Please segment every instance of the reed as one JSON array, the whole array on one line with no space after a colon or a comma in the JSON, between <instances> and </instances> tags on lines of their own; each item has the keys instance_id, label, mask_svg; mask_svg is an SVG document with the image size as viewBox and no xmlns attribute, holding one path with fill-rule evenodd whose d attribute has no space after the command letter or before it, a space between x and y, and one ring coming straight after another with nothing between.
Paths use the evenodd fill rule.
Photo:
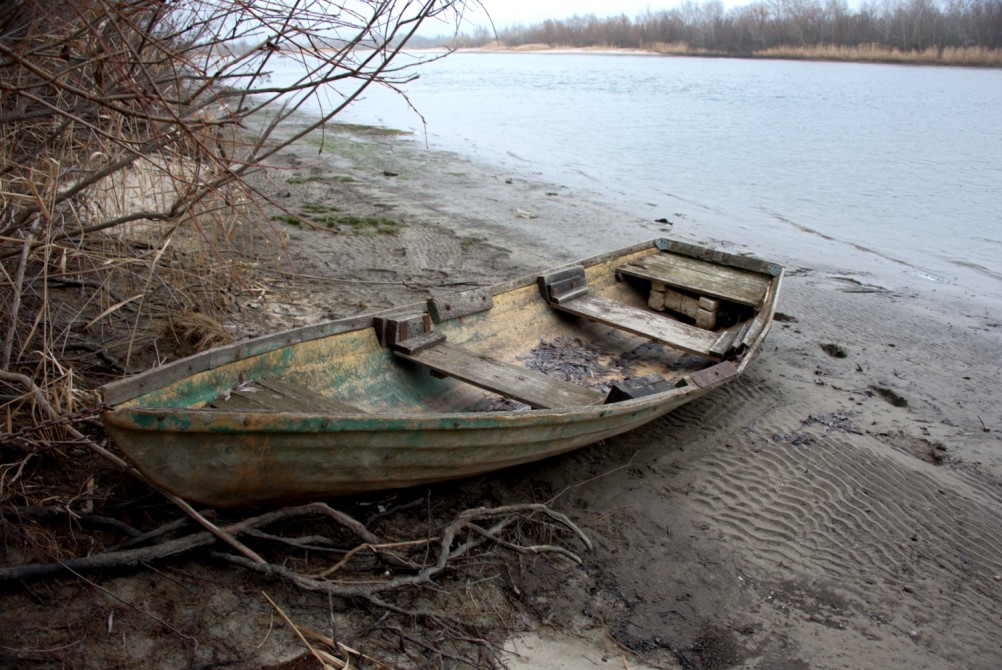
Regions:
<instances>
[{"instance_id":1,"label":"reed","mask_svg":"<svg viewBox=\"0 0 1002 670\"><path fill-rule=\"evenodd\" d=\"M922 50L901 50L871 43L850 46L830 44L805 46L783 45L754 51L749 54L740 54L694 47L686 42L656 42L641 45L644 50L664 55L690 56L731 57L741 56L754 58L800 60L888 63L982 67L1002 67L1002 50L983 47L960 47L930 48Z\"/></svg>"},{"instance_id":2,"label":"reed","mask_svg":"<svg viewBox=\"0 0 1002 670\"><path fill-rule=\"evenodd\" d=\"M949 47L941 49L933 48L905 51L871 43L853 46L835 45L793 46L784 46L756 51L751 55L760 58L774 58L778 59L892 63L934 65L993 67L1002 66L1002 51L983 47Z\"/></svg>"},{"instance_id":3,"label":"reed","mask_svg":"<svg viewBox=\"0 0 1002 670\"><path fill-rule=\"evenodd\" d=\"M707 50L693 47L688 43L683 41L677 42L662 42L646 43L641 45L643 49L659 54L664 55L689 56L694 55L708 55Z\"/></svg>"}]
</instances>

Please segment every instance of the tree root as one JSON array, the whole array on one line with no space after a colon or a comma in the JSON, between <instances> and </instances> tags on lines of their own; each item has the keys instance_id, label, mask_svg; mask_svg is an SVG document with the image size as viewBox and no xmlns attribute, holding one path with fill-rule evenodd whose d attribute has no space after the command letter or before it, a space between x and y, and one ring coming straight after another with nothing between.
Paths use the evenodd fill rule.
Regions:
<instances>
[{"instance_id":1,"label":"tree root","mask_svg":"<svg viewBox=\"0 0 1002 670\"><path fill-rule=\"evenodd\" d=\"M295 546L297 540L260 532L262 528L306 516L325 516L356 535L362 543L345 551L345 556L337 564L316 575L305 574L264 560L255 560L242 553L212 552L213 556L269 577L278 577L304 590L326 592L338 597L364 597L430 582L450 564L486 542L515 552L536 554L555 553L580 564L581 558L564 547L553 545L523 545L501 538L500 533L519 518L541 514L557 521L578 536L589 550L592 545L582 531L565 516L541 504L514 505L495 508L477 508L462 512L440 532L438 538L425 538L400 542L386 542L367 530L355 519L321 502L265 513L218 529L230 537L245 535ZM144 563L178 556L212 544L218 537L206 531L170 540L148 547L113 551L52 563L0 568L0 581L11 580L36 579L69 571L136 567ZM414 573L366 583L331 580L330 576L341 570L357 555L367 552L395 566ZM412 548L437 544L437 557L435 563L423 565L409 561L392 553L393 549ZM478 537L456 546L455 539L464 530ZM488 529L477 525L476 520L500 518L500 522ZM315 543L334 544L335 540L322 536L309 538ZM158 534L154 531L145 535L152 538Z\"/></svg>"},{"instance_id":2,"label":"tree root","mask_svg":"<svg viewBox=\"0 0 1002 670\"><path fill-rule=\"evenodd\" d=\"M473 573L472 566L483 560L500 565L506 560L498 552L557 556L580 564L581 558L567 548L554 543L532 543L524 540L528 533L541 530L551 533L556 529L576 536L589 550L592 544L579 528L565 516L539 503L464 510L429 537L392 541L377 536L352 517L321 502L269 512L218 527L220 532L234 538L253 538L267 555L278 552L279 558L255 560L244 554L219 548L208 552L209 557L251 571L265 579L282 581L300 591L325 594L330 598L361 602L407 622L421 622L423 641L395 625L379 625L372 629L391 633L406 654L432 651L441 658L477 667L479 663L463 656L462 648L473 648L494 667L502 653L473 622L448 614L443 607L404 605L405 595L426 589L444 594L441 578ZM67 573L81 579L81 571L148 567L149 563L177 558L218 543L217 535L203 530L144 547L116 550L50 563L0 568L0 581L35 580ZM331 547L340 547L332 565L321 570L297 569L281 559L282 552L303 550L304 539L310 545L322 545L325 551L317 553L310 547L311 563L330 561ZM287 529L296 521L320 523L324 531L289 538L263 528ZM176 520L157 530L133 537L130 541L161 538L180 529ZM348 667L345 660L335 663L336 657L309 646L311 653L330 667ZM335 653L351 655L348 648L331 639L326 643ZM300 635L297 627L282 613L283 618ZM345 531L352 539L345 545Z\"/></svg>"}]
</instances>

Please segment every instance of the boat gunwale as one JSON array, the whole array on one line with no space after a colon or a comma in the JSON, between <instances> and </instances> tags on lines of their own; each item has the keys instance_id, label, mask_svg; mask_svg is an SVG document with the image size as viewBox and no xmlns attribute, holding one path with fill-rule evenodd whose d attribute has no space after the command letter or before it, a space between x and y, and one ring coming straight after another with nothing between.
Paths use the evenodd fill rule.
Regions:
<instances>
[{"instance_id":1,"label":"boat gunwale","mask_svg":"<svg viewBox=\"0 0 1002 670\"><path fill-rule=\"evenodd\" d=\"M605 418L643 411L679 397L700 395L728 382L735 374L703 387L689 385L638 398L607 404L554 409L529 409L522 411L503 410L482 412L458 412L328 413L277 411L239 411L211 408L165 409L153 406L133 406L104 412L103 419L119 428L142 431L172 430L171 426L166 425L153 427L144 421L136 421L141 417L151 418L158 424L175 423L185 425L185 432L235 432L214 430L213 426L244 426L243 431L259 433L280 433L289 431L282 424L290 420L316 424L318 434L339 432L374 431L403 428L411 430L439 430L483 429L485 424L504 424L508 427L545 421L555 418L571 419L575 417L586 419L593 417ZM389 426L402 423L407 426Z\"/></svg>"}]
</instances>

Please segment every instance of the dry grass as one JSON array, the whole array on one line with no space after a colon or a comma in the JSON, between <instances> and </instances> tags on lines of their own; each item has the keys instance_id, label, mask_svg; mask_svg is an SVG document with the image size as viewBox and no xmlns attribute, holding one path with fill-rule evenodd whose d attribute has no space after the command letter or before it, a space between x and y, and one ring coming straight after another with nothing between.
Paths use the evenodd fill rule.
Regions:
<instances>
[{"instance_id":1,"label":"dry grass","mask_svg":"<svg viewBox=\"0 0 1002 670\"><path fill-rule=\"evenodd\" d=\"M866 44L857 46L823 45L808 47L778 47L754 52L754 57L788 59L841 61L965 66L1002 67L1002 50L995 50L982 47L948 47L943 49L931 48L920 51L904 51L875 44Z\"/></svg>"},{"instance_id":2,"label":"dry grass","mask_svg":"<svg viewBox=\"0 0 1002 670\"><path fill-rule=\"evenodd\" d=\"M648 50L655 53L665 55L687 56L698 55L713 55L705 49L696 48L691 46L686 42L673 42L669 43L663 42L656 42L654 43L642 45L644 49Z\"/></svg>"},{"instance_id":3,"label":"dry grass","mask_svg":"<svg viewBox=\"0 0 1002 670\"><path fill-rule=\"evenodd\" d=\"M207 350L219 346L231 343L234 339L224 326L212 317L193 310L187 310L169 318L167 331L175 340L178 345L187 355Z\"/></svg>"},{"instance_id":4,"label":"dry grass","mask_svg":"<svg viewBox=\"0 0 1002 670\"><path fill-rule=\"evenodd\" d=\"M799 60L890 63L990 67L1002 67L1002 50L979 47L948 47L941 49L931 48L920 51L904 51L875 44L864 44L856 46L828 45L804 46L781 46L755 51L749 56L756 58ZM693 47L685 42L664 43L659 42L642 45L645 50L664 55L689 56L734 56L722 52Z\"/></svg>"}]
</instances>

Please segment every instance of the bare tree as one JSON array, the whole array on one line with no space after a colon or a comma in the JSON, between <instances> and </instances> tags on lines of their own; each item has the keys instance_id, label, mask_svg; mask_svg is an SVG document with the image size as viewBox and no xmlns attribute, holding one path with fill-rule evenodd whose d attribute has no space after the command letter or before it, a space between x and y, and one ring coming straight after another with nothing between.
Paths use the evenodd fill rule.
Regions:
<instances>
[{"instance_id":1,"label":"bare tree","mask_svg":"<svg viewBox=\"0 0 1002 670\"><path fill-rule=\"evenodd\" d=\"M147 286L177 230L194 230L208 241L207 222L225 215L225 203L256 198L244 178L282 147L325 125L371 85L398 87L413 76L410 69L420 61L402 56L402 48L422 24L433 17L457 21L465 8L463 0L228 0L9 0L0 4L0 275L2 303L0 368L37 374L38 351L46 360L57 343L67 339L72 319L55 316L46 294L53 277L91 287L111 314L116 306L87 252L96 239L136 225L145 226L144 244L129 250L144 261ZM294 134L275 132L311 100L313 119ZM133 307L143 299L121 298Z\"/></svg>"},{"instance_id":2,"label":"bare tree","mask_svg":"<svg viewBox=\"0 0 1002 670\"><path fill-rule=\"evenodd\" d=\"M0 3L0 304L0 411L6 428L0 443L0 505L30 505L54 493L27 485L26 464L40 461L94 484L84 446L99 408L93 386L160 359L155 343L176 314L199 310L221 339L230 335L208 316L230 283L242 281L236 264L221 262L236 253L229 238L236 220L268 200L249 180L276 152L330 122L370 86L401 87L421 60L402 51L421 23L434 18L460 22L464 0L127 0L9 0Z\"/></svg>"},{"instance_id":3,"label":"bare tree","mask_svg":"<svg viewBox=\"0 0 1002 670\"><path fill-rule=\"evenodd\" d=\"M916 62L930 62L927 49L940 50L939 62L995 66L1001 61L997 51L1002 43L1002 0L864 0L854 11L845 0L755 0L748 5L726 8L717 0L685 0L669 10L645 11L633 21L622 15L603 18L574 16L563 19L551 19L536 25L510 27L499 32L498 39L503 45L514 46L533 43L582 47L603 45L630 48L668 48L671 53L689 52L699 54L750 56L780 48L791 57L830 58L840 53L838 47L845 47L842 57L869 60L909 60L900 52L914 52ZM943 57L943 49L968 50L966 54ZM467 43L482 44L489 40L482 36ZM854 57L854 47L865 47Z\"/></svg>"}]
</instances>

